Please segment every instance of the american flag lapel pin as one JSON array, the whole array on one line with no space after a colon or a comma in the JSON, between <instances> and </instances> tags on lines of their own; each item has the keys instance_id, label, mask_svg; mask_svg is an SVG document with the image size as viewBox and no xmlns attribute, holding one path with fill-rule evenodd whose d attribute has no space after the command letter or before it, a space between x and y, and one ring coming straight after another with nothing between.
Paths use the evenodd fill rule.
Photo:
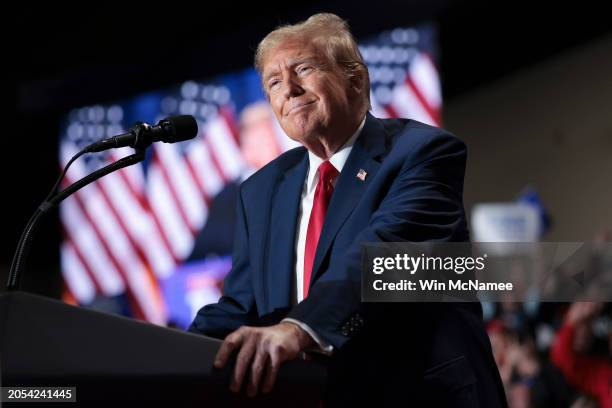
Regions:
<instances>
[{"instance_id":1,"label":"american flag lapel pin","mask_svg":"<svg viewBox=\"0 0 612 408\"><path fill-rule=\"evenodd\" d=\"M364 181L365 181L367 174L367 172L363 169L359 169L359 170L356 176L359 180Z\"/></svg>"}]
</instances>

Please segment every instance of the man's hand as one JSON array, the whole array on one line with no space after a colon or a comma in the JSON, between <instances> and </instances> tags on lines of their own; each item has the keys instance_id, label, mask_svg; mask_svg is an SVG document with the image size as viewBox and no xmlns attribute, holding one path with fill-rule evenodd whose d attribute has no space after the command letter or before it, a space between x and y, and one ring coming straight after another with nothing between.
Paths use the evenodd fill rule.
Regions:
<instances>
[{"instance_id":1,"label":"man's hand","mask_svg":"<svg viewBox=\"0 0 612 408\"><path fill-rule=\"evenodd\" d=\"M225 365L235 350L240 350L237 356L235 368L232 377L230 388L233 392L239 392L246 373L250 366L251 374L247 392L250 397L254 397L257 393L265 371L265 378L261 390L265 393L271 390L275 382L278 370L283 362L294 359L306 348L316 345L310 334L309 335L297 325L287 322L283 322L276 325L267 327L253 327L243 326L228 335L223 342L215 358L214 366L219 369Z\"/></svg>"}]
</instances>

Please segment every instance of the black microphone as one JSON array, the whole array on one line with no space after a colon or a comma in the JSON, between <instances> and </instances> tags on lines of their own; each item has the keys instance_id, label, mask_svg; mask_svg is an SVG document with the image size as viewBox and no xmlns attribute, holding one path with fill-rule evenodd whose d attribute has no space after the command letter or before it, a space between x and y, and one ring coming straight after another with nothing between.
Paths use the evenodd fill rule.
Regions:
<instances>
[{"instance_id":1,"label":"black microphone","mask_svg":"<svg viewBox=\"0 0 612 408\"><path fill-rule=\"evenodd\" d=\"M171 117L160 120L156 126L145 123L138 123L134 126L126 133L95 142L84 149L86 153L103 151L113 148L117 148L129 146L135 148L145 148L149 146L154 142L160 141L166 143L175 143L194 138L198 132L198 126L194 117L190 115L169 116Z\"/></svg>"}]
</instances>

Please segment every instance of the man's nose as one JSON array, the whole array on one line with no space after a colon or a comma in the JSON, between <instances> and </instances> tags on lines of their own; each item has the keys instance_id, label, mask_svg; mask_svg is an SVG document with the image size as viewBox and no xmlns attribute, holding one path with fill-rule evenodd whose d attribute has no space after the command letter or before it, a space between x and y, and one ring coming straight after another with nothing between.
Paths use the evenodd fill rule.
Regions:
<instances>
[{"instance_id":1,"label":"man's nose","mask_svg":"<svg viewBox=\"0 0 612 408\"><path fill-rule=\"evenodd\" d=\"M300 82L297 78L293 76L289 76L286 80L284 86L284 93L286 98L298 96L304 93L304 89L302 87Z\"/></svg>"}]
</instances>

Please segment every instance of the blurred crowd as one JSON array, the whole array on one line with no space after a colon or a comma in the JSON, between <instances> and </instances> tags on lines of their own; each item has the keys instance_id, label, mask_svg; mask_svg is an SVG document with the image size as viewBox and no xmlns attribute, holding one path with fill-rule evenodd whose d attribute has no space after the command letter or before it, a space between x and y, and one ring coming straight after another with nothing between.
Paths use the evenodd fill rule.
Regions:
<instances>
[{"instance_id":1,"label":"blurred crowd","mask_svg":"<svg viewBox=\"0 0 612 408\"><path fill-rule=\"evenodd\" d=\"M549 303L526 303L509 302L493 304L487 326L495 358L505 387L510 407L570 407L574 408L599 407L612 408L612 316L612 308L610 303L578 302L569 304Z\"/></svg>"}]
</instances>

